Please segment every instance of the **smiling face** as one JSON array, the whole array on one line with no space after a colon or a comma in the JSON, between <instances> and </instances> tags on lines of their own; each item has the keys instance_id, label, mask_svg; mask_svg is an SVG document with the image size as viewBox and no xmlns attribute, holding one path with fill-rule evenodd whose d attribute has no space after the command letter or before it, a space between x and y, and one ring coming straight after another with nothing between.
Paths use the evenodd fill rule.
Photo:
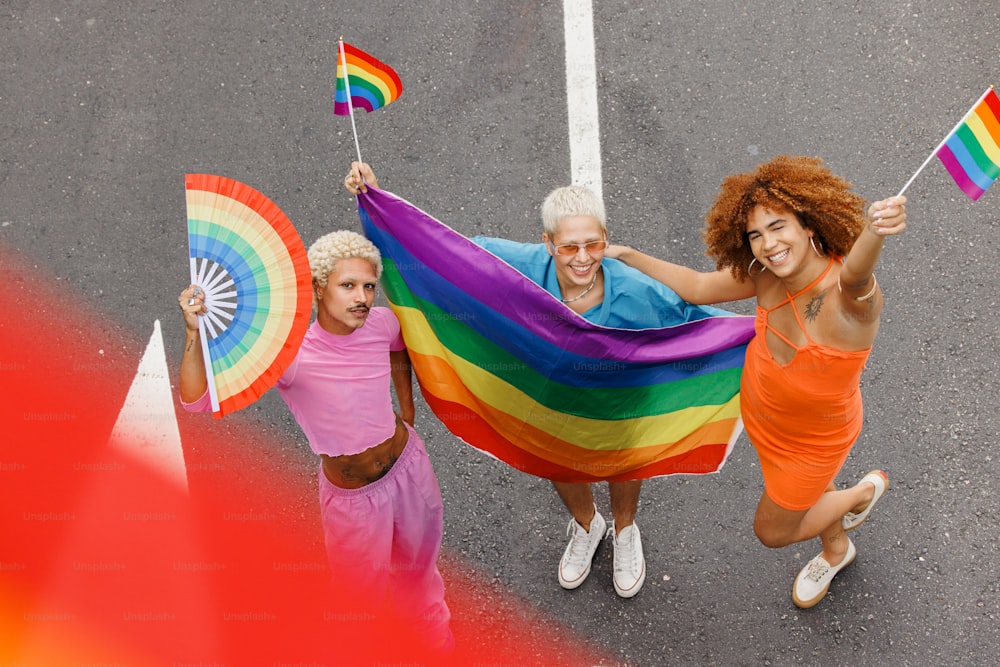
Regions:
<instances>
[{"instance_id":1,"label":"smiling face","mask_svg":"<svg viewBox=\"0 0 1000 667\"><path fill-rule=\"evenodd\" d=\"M543 233L543 239L549 252L553 256L557 279L565 298L570 298L593 283L604 256L604 248L588 251L584 244L606 241L606 236L598 219L588 215L563 217L558 221L555 234ZM565 244L579 244L574 254L562 254L556 247Z\"/></svg>"},{"instance_id":2,"label":"smiling face","mask_svg":"<svg viewBox=\"0 0 1000 667\"><path fill-rule=\"evenodd\" d=\"M761 265L779 278L786 278L797 274L812 261L819 258L810 245L812 232L804 227L798 217L790 211L776 211L758 206L748 215L746 231L749 243L754 256Z\"/></svg>"},{"instance_id":3,"label":"smiling face","mask_svg":"<svg viewBox=\"0 0 1000 667\"><path fill-rule=\"evenodd\" d=\"M338 260L329 275L326 288L316 287L318 306L317 320L322 328L328 332L340 335L350 334L364 325L374 300L377 278L375 270L371 263L366 259L356 257Z\"/></svg>"}]
</instances>

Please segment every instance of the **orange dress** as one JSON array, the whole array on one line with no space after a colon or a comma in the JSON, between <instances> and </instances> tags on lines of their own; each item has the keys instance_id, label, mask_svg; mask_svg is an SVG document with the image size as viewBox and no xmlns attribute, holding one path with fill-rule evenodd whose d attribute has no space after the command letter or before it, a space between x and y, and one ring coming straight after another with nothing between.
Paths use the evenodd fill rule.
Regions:
<instances>
[{"instance_id":1,"label":"orange dress","mask_svg":"<svg viewBox=\"0 0 1000 667\"><path fill-rule=\"evenodd\" d=\"M806 510L815 504L838 473L862 428L863 416L860 377L871 350L845 351L818 344L810 338L793 299L811 289L827 275L834 262L832 258L830 265L813 283L795 295L786 292L787 298L770 309L756 308L755 336L748 345L741 383L741 410L746 432L759 456L767 495L778 505L789 510ZM767 323L770 313L789 304L808 343L801 348ZM778 364L769 350L765 335L768 329L796 351L793 359L786 365Z\"/></svg>"}]
</instances>

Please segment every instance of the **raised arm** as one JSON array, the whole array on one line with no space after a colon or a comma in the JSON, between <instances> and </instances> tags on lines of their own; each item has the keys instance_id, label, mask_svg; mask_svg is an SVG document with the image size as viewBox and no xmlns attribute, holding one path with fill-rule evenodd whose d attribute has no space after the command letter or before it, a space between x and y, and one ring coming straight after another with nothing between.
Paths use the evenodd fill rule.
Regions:
<instances>
[{"instance_id":1,"label":"raised arm","mask_svg":"<svg viewBox=\"0 0 1000 667\"><path fill-rule=\"evenodd\" d=\"M203 396L207 388L207 380L201 343L198 320L199 314L206 312L203 291L195 285L191 285L180 293L178 302L183 312L186 328L184 348L180 369L179 390L181 400L186 403L193 403Z\"/></svg>"},{"instance_id":2,"label":"raised arm","mask_svg":"<svg viewBox=\"0 0 1000 667\"><path fill-rule=\"evenodd\" d=\"M379 188L376 176L370 166L366 163L354 161L351 165L350 169L344 180L345 187L351 194L367 193L367 185Z\"/></svg>"},{"instance_id":3,"label":"raised arm","mask_svg":"<svg viewBox=\"0 0 1000 667\"><path fill-rule=\"evenodd\" d=\"M840 274L840 287L844 302L849 310L869 310L879 291L873 272L881 253L885 237L902 233L906 226L905 197L899 196L875 202L869 208L870 223L856 240L848 254Z\"/></svg>"},{"instance_id":4,"label":"raised arm","mask_svg":"<svg viewBox=\"0 0 1000 667\"><path fill-rule=\"evenodd\" d=\"M682 299L692 304L703 305L734 301L752 297L756 294L754 284L750 281L738 281L729 271L700 272L690 268L653 257L630 247L613 245L606 250L606 257L615 258L657 280L674 290Z\"/></svg>"}]
</instances>

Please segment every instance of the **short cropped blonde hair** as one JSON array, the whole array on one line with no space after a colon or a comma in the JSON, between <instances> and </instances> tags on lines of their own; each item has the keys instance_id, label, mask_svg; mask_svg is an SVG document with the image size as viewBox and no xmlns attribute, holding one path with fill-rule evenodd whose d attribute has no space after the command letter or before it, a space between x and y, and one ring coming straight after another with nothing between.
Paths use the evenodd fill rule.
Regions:
<instances>
[{"instance_id":1,"label":"short cropped blonde hair","mask_svg":"<svg viewBox=\"0 0 1000 667\"><path fill-rule=\"evenodd\" d=\"M307 253L314 284L321 288L326 288L328 277L336 268L336 263L340 260L354 258L359 258L367 260L371 263L377 278L381 278L382 266L380 253L378 249L370 240L358 233L347 230L339 230L327 234L319 238L310 246Z\"/></svg>"},{"instance_id":2,"label":"short cropped blonde hair","mask_svg":"<svg viewBox=\"0 0 1000 667\"><path fill-rule=\"evenodd\" d=\"M584 186L572 185L555 189L544 200L542 206L543 231L551 237L557 233L559 220L567 217L584 216L593 217L599 221L602 232L606 233L606 213L603 201L591 190Z\"/></svg>"}]
</instances>

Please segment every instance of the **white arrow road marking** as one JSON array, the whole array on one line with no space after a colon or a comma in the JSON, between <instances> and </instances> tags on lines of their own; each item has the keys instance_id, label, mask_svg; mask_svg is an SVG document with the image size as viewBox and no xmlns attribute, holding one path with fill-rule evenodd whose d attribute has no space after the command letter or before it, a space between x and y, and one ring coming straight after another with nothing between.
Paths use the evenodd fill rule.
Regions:
<instances>
[{"instance_id":1,"label":"white arrow road marking","mask_svg":"<svg viewBox=\"0 0 1000 667\"><path fill-rule=\"evenodd\" d=\"M156 319L152 335L109 439L109 446L121 451L140 464L145 464L187 492L188 484L182 446L176 416L160 322Z\"/></svg>"}]
</instances>

